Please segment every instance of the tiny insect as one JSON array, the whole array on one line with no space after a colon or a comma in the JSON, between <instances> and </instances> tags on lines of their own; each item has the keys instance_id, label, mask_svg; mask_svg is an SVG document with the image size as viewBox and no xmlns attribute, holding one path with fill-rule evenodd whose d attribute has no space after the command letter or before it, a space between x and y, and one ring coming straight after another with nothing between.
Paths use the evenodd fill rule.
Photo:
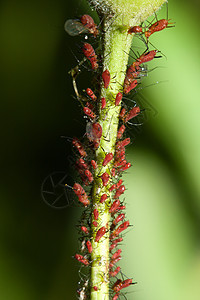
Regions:
<instances>
[{"instance_id":1,"label":"tiny insect","mask_svg":"<svg viewBox=\"0 0 200 300\"><path fill-rule=\"evenodd\" d=\"M87 154L82 145L80 141L75 137L74 137L72 141L73 146L76 147L76 148L78 151L81 157L86 157L87 155Z\"/></svg>"},{"instance_id":2,"label":"tiny insect","mask_svg":"<svg viewBox=\"0 0 200 300\"><path fill-rule=\"evenodd\" d=\"M112 300L117 300L119 297L119 293L117 293L113 296Z\"/></svg>"},{"instance_id":3,"label":"tiny insect","mask_svg":"<svg viewBox=\"0 0 200 300\"><path fill-rule=\"evenodd\" d=\"M123 214L119 214L112 223L113 226L115 226L125 218L125 214L121 213Z\"/></svg>"},{"instance_id":4,"label":"tiny insect","mask_svg":"<svg viewBox=\"0 0 200 300\"><path fill-rule=\"evenodd\" d=\"M100 199L100 203L104 203L105 202L107 198L107 194L103 194Z\"/></svg>"},{"instance_id":5,"label":"tiny insect","mask_svg":"<svg viewBox=\"0 0 200 300\"><path fill-rule=\"evenodd\" d=\"M120 272L121 268L118 266L114 271L110 270L109 273L110 277L114 277L118 275L117 274Z\"/></svg>"},{"instance_id":6,"label":"tiny insect","mask_svg":"<svg viewBox=\"0 0 200 300\"><path fill-rule=\"evenodd\" d=\"M114 201L111 206L109 210L110 213L114 213L120 205L120 200L118 199Z\"/></svg>"},{"instance_id":7,"label":"tiny insect","mask_svg":"<svg viewBox=\"0 0 200 300\"><path fill-rule=\"evenodd\" d=\"M88 227L82 226L81 227L81 231L85 233L86 234L90 233L89 232L87 228Z\"/></svg>"},{"instance_id":8,"label":"tiny insect","mask_svg":"<svg viewBox=\"0 0 200 300\"><path fill-rule=\"evenodd\" d=\"M83 110L85 114L89 117L94 120L96 117L96 116L92 110L87 107L84 107Z\"/></svg>"},{"instance_id":9,"label":"tiny insect","mask_svg":"<svg viewBox=\"0 0 200 300\"><path fill-rule=\"evenodd\" d=\"M90 241L88 240L86 243L87 248L89 253L93 253L92 252L93 248L92 250L92 245Z\"/></svg>"},{"instance_id":10,"label":"tiny insect","mask_svg":"<svg viewBox=\"0 0 200 300\"><path fill-rule=\"evenodd\" d=\"M113 232L110 237L112 240L115 236L116 237L123 231L128 228L130 224L129 221L125 221L125 222L118 226Z\"/></svg>"},{"instance_id":11,"label":"tiny insect","mask_svg":"<svg viewBox=\"0 0 200 300\"><path fill-rule=\"evenodd\" d=\"M76 36L83 33L84 34L89 33L93 35L95 38L98 34L98 31L97 26L94 22L93 18L91 16L87 15L83 15L80 20L81 21L77 20L70 19L65 22L64 27L65 31L71 36Z\"/></svg>"},{"instance_id":12,"label":"tiny insect","mask_svg":"<svg viewBox=\"0 0 200 300\"><path fill-rule=\"evenodd\" d=\"M137 33L142 33L142 31L143 31L141 26L133 26L129 28L128 33L128 34Z\"/></svg>"},{"instance_id":13,"label":"tiny insect","mask_svg":"<svg viewBox=\"0 0 200 300\"><path fill-rule=\"evenodd\" d=\"M123 185L121 185L117 190L114 196L114 199L116 199L120 197L125 191L125 186Z\"/></svg>"},{"instance_id":14,"label":"tiny insect","mask_svg":"<svg viewBox=\"0 0 200 300\"><path fill-rule=\"evenodd\" d=\"M116 144L116 149L120 149L128 145L129 143L130 145L130 138L127 138L121 141L118 141Z\"/></svg>"},{"instance_id":15,"label":"tiny insect","mask_svg":"<svg viewBox=\"0 0 200 300\"><path fill-rule=\"evenodd\" d=\"M133 118L137 116L140 112L140 108L137 106L134 107L129 111L125 117L124 123L125 122L126 123Z\"/></svg>"},{"instance_id":16,"label":"tiny insect","mask_svg":"<svg viewBox=\"0 0 200 300\"><path fill-rule=\"evenodd\" d=\"M95 53L94 49L91 44L87 43L84 43L83 48L82 46L82 50L86 58L90 61L92 69L94 70L98 68L97 55Z\"/></svg>"},{"instance_id":17,"label":"tiny insect","mask_svg":"<svg viewBox=\"0 0 200 300\"><path fill-rule=\"evenodd\" d=\"M106 105L106 98L104 97L102 98L101 99L101 109L105 109Z\"/></svg>"},{"instance_id":18,"label":"tiny insect","mask_svg":"<svg viewBox=\"0 0 200 300\"><path fill-rule=\"evenodd\" d=\"M115 102L115 106L118 106L119 105L121 101L123 96L121 92L118 92L117 96L116 94Z\"/></svg>"},{"instance_id":19,"label":"tiny insect","mask_svg":"<svg viewBox=\"0 0 200 300\"><path fill-rule=\"evenodd\" d=\"M112 153L108 153L108 155L107 153L103 161L102 166L106 167L105 166L113 159L113 154Z\"/></svg>"},{"instance_id":20,"label":"tiny insect","mask_svg":"<svg viewBox=\"0 0 200 300\"><path fill-rule=\"evenodd\" d=\"M115 259L111 260L110 264L109 265L110 269L111 268L120 260L121 260L121 256L116 257Z\"/></svg>"},{"instance_id":21,"label":"tiny insect","mask_svg":"<svg viewBox=\"0 0 200 300\"><path fill-rule=\"evenodd\" d=\"M123 250L119 249L112 255L111 260L113 260L120 256L122 251Z\"/></svg>"},{"instance_id":22,"label":"tiny insect","mask_svg":"<svg viewBox=\"0 0 200 300\"><path fill-rule=\"evenodd\" d=\"M136 80L131 81L131 83L126 84L125 82L124 85L124 92L125 94L129 94L133 89L137 87L138 83L139 82L135 79Z\"/></svg>"},{"instance_id":23,"label":"tiny insect","mask_svg":"<svg viewBox=\"0 0 200 300\"><path fill-rule=\"evenodd\" d=\"M123 238L120 238L113 240L110 246L109 251L111 251L115 248L116 248L119 242L123 241Z\"/></svg>"},{"instance_id":24,"label":"tiny insect","mask_svg":"<svg viewBox=\"0 0 200 300\"><path fill-rule=\"evenodd\" d=\"M108 173L106 172L102 174L101 177L103 185L104 186L106 186L108 184L110 177Z\"/></svg>"},{"instance_id":25,"label":"tiny insect","mask_svg":"<svg viewBox=\"0 0 200 300\"><path fill-rule=\"evenodd\" d=\"M84 26L85 27L87 28L90 33L94 35L95 38L97 36L99 32L98 31L97 26L94 21L92 17L88 15L87 16L86 14L82 16L80 20L81 20L81 22Z\"/></svg>"},{"instance_id":26,"label":"tiny insect","mask_svg":"<svg viewBox=\"0 0 200 300\"><path fill-rule=\"evenodd\" d=\"M111 192L116 189L116 184L114 184L109 188L109 192Z\"/></svg>"},{"instance_id":27,"label":"tiny insect","mask_svg":"<svg viewBox=\"0 0 200 300\"><path fill-rule=\"evenodd\" d=\"M100 124L96 122L97 123L88 122L86 126L86 133L89 140L89 141L93 142L97 140L101 140L100 139L102 135L102 128Z\"/></svg>"},{"instance_id":28,"label":"tiny insect","mask_svg":"<svg viewBox=\"0 0 200 300\"><path fill-rule=\"evenodd\" d=\"M119 115L119 116L122 120L123 118L126 113L126 109L124 108L122 108Z\"/></svg>"},{"instance_id":29,"label":"tiny insect","mask_svg":"<svg viewBox=\"0 0 200 300\"><path fill-rule=\"evenodd\" d=\"M76 183L75 183L73 187L73 189L75 193L78 197L79 201L86 207L90 204L90 202L87 195L85 191L80 184Z\"/></svg>"},{"instance_id":30,"label":"tiny insect","mask_svg":"<svg viewBox=\"0 0 200 300\"><path fill-rule=\"evenodd\" d=\"M99 215L99 211L96 209L93 210L94 219L97 220L98 220Z\"/></svg>"},{"instance_id":31,"label":"tiny insect","mask_svg":"<svg viewBox=\"0 0 200 300\"><path fill-rule=\"evenodd\" d=\"M120 279L118 279L113 286L113 290L116 292L119 292L120 290L129 286L132 284L132 279L127 279L123 281Z\"/></svg>"},{"instance_id":32,"label":"tiny insect","mask_svg":"<svg viewBox=\"0 0 200 300\"><path fill-rule=\"evenodd\" d=\"M140 65L142 64L150 61L153 60L158 52L158 50L152 50L147 52L146 52L141 55L136 61L136 64Z\"/></svg>"},{"instance_id":33,"label":"tiny insect","mask_svg":"<svg viewBox=\"0 0 200 300\"><path fill-rule=\"evenodd\" d=\"M104 88L107 89L110 83L110 72L106 69L102 74L103 84L104 82Z\"/></svg>"},{"instance_id":34,"label":"tiny insect","mask_svg":"<svg viewBox=\"0 0 200 300\"><path fill-rule=\"evenodd\" d=\"M91 160L91 164L94 170L98 167L97 162L96 164L95 160Z\"/></svg>"},{"instance_id":35,"label":"tiny insect","mask_svg":"<svg viewBox=\"0 0 200 300\"><path fill-rule=\"evenodd\" d=\"M94 179L92 174L88 169L84 171L86 172L84 173L87 178L88 178L90 184Z\"/></svg>"},{"instance_id":36,"label":"tiny insect","mask_svg":"<svg viewBox=\"0 0 200 300\"><path fill-rule=\"evenodd\" d=\"M120 125L122 126L118 129L117 138L117 139L121 139L124 132L126 128L125 125Z\"/></svg>"},{"instance_id":37,"label":"tiny insect","mask_svg":"<svg viewBox=\"0 0 200 300\"><path fill-rule=\"evenodd\" d=\"M76 259L80 262L87 266L88 264L89 266L89 261L81 255L79 254L75 254L74 258Z\"/></svg>"},{"instance_id":38,"label":"tiny insect","mask_svg":"<svg viewBox=\"0 0 200 300\"><path fill-rule=\"evenodd\" d=\"M93 221L92 223L94 227L97 227L98 225L97 221Z\"/></svg>"},{"instance_id":39,"label":"tiny insect","mask_svg":"<svg viewBox=\"0 0 200 300\"><path fill-rule=\"evenodd\" d=\"M122 172L126 170L131 167L131 163L126 163L126 164L118 169L118 172Z\"/></svg>"},{"instance_id":40,"label":"tiny insect","mask_svg":"<svg viewBox=\"0 0 200 300\"><path fill-rule=\"evenodd\" d=\"M97 99L96 95L94 93L91 88L87 88L86 91L87 95L94 101L98 100Z\"/></svg>"},{"instance_id":41,"label":"tiny insect","mask_svg":"<svg viewBox=\"0 0 200 300\"><path fill-rule=\"evenodd\" d=\"M102 227L97 231L95 239L95 242L99 242L99 240L103 237L106 232L106 227L102 226L104 227Z\"/></svg>"}]
</instances>

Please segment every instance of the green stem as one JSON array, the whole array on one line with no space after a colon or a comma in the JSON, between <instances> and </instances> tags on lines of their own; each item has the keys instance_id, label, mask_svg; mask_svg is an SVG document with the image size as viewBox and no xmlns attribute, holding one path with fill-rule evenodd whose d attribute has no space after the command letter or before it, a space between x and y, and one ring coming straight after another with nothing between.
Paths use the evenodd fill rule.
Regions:
<instances>
[{"instance_id":1,"label":"green stem","mask_svg":"<svg viewBox=\"0 0 200 300\"><path fill-rule=\"evenodd\" d=\"M111 194L109 190L111 182L106 186L102 186L102 181L100 177L104 172L111 173L113 161L112 161L105 167L101 166L107 152L115 154L115 148L119 119L119 114L121 106L115 106L115 98L118 92L123 92L123 84L127 67L130 49L133 35L127 34L127 29L131 26L138 25L157 10L166 0L139 0L135 1L125 0L102 0L97 3L91 1L101 15L105 13L104 18L103 30L105 33L103 39L104 44L103 63L103 70L108 69L111 75L111 82L108 89L101 87L100 98L106 97L106 108L102 110L100 109L98 121L102 127L102 136L99 147L96 151L96 161L99 167L96 171L93 189L93 209L97 208L99 212L98 224L97 228L92 225L92 242L93 250L91 256L92 261L91 272L91 300L109 300L109 239L110 233L109 229L110 223L110 217L109 208L111 204ZM106 234L101 238L99 242L95 242L96 232L103 226L107 228ZM101 195L105 193L108 195L108 199L103 203L100 203ZM97 291L93 288L95 285L98 289ZM94 221L92 216L92 222Z\"/></svg>"}]
</instances>

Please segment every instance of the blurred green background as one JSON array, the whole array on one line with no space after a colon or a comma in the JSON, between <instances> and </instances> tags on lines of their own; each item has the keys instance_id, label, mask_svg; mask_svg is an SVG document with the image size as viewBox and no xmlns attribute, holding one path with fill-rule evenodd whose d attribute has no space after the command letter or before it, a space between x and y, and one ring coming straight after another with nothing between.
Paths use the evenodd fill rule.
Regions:
<instances>
[{"instance_id":1,"label":"blurred green background","mask_svg":"<svg viewBox=\"0 0 200 300\"><path fill-rule=\"evenodd\" d=\"M80 107L74 99L71 79L67 72L76 62L72 51L80 58L77 41L67 35L62 28L65 20L90 11L83 1L8 1L1 1L0 18L0 30L1 44L0 48L1 141L0 221L0 300L33 300L38 299L53 300L76 299L76 290L78 279L78 264L71 258L78 249L78 236L75 229L80 212L80 208L72 207L61 210L50 209L41 199L40 190L43 179L53 171L67 171L70 152L69 143L60 136L80 136L84 134L84 122L80 116ZM177 0L169 2L169 17L176 22L176 27L152 36L151 42L166 55L167 59L163 58L149 66L163 66L149 73L149 77L143 81L144 86L160 81L141 91L146 100L143 106L147 106L150 112L146 115L142 129L128 132L134 136L134 141L128 152L128 158L134 164L126 176L127 187L126 198L129 219L133 226L127 235L123 247L123 258L121 265L125 274L138 282L127 295L127 299L144 300L172 300L199 299L200 255L199 239L200 219L200 121L200 99L199 14L200 4L194 0L187 2ZM87 88L88 80L83 74L82 86ZM160 16L166 16L165 8Z\"/></svg>"}]
</instances>

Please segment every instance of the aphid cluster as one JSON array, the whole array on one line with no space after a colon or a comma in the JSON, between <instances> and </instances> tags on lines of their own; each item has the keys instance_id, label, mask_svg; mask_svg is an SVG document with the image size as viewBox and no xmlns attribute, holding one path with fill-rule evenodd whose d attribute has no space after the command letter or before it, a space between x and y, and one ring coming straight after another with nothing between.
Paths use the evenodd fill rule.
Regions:
<instances>
[{"instance_id":1,"label":"aphid cluster","mask_svg":"<svg viewBox=\"0 0 200 300\"><path fill-rule=\"evenodd\" d=\"M113 102L115 106L121 107L119 117L119 124L116 139L115 149L111 152L106 152L103 148L104 154L100 161L96 159L96 151L101 145L101 139L110 138L104 136L101 124L98 121L100 111L109 111L106 97L101 97L99 91L100 87L107 90L112 80L109 70L103 68L100 55L97 55L93 46L89 43L90 39L96 38L102 33L90 15L84 15L78 20L67 20L65 24L65 30L72 36L89 34L91 36L87 42L84 41L81 50L83 57L81 64L86 64L88 69L92 71L97 79L97 84L98 88L87 87L80 96L76 84L76 77L73 77L74 72L71 72L77 98L81 104L83 109L83 114L86 120L86 132L83 143L78 138L73 138L72 143L75 150L76 162L75 166L80 176L81 183L74 183L73 190L82 206L85 207L79 226L81 246L80 253L75 254L74 258L84 267L92 267L93 260L93 253L98 244L101 243L108 235L110 256L107 274L101 274L110 284L111 296L113 300L117 300L122 290L133 284L132 279L125 279L120 267L115 265L121 260L121 250L119 246L122 241L125 230L129 228L130 224L126 218L125 209L126 207L121 199L126 189L121 178L123 172L127 170L131 167L131 163L127 161L125 148L131 143L130 138L125 136L125 131L131 120L136 117L141 113L139 106L128 107L126 103L124 94L127 95L138 86L142 77L147 70L145 64L154 59L159 50L149 50L148 42L151 35L168 27L168 20L158 20L147 27L137 26L131 27L127 29L127 34L138 34L146 39L144 43L146 48L144 52L140 54L130 66L127 66L123 88L117 93ZM81 277L80 288L78 289L79 299L88 299L89 291L97 292L101 289L101 285L94 285L93 287L88 275ZM101 216L104 212L104 208L108 210L110 217L110 221L105 224L101 224ZM97 196L98 202L93 203L93 186L94 182L98 187Z\"/></svg>"}]
</instances>

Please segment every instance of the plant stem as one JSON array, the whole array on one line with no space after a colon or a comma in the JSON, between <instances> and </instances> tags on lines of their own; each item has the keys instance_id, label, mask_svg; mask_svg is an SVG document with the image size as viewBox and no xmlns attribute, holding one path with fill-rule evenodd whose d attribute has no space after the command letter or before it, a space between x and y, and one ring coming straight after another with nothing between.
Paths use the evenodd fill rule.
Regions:
<instances>
[{"instance_id":1,"label":"plant stem","mask_svg":"<svg viewBox=\"0 0 200 300\"><path fill-rule=\"evenodd\" d=\"M109 211L111 203L111 194L109 191L111 184L111 179L107 185L103 186L100 176L105 172L111 175L111 171L113 167L113 160L104 167L101 165L107 153L111 153L115 156L115 150L121 105L115 106L115 98L118 92L123 93L123 87L132 39L133 35L127 33L127 29L131 26L138 25L158 9L166 0L150 0L143 1L139 0L135 1L125 0L110 0L108 1L98 1L99 5L95 1L91 1L101 15L105 12L103 24L103 32L105 32L103 39L103 70L109 70L111 77L111 81L107 90L101 84L100 99L105 96L107 105L105 109L99 109L99 117L98 121L102 128L102 137L98 148L95 153L98 166L95 173L92 197L93 205L93 209L98 209L99 215L97 222L97 227L91 225L92 237L92 246L93 250L91 254L91 300L109 300L109 251L110 221L111 217ZM94 242L98 230L103 227L106 227L106 232L98 242ZM107 194L108 198L104 203L100 203L100 199L103 193ZM92 213L91 223L93 225L94 217ZM106 9L102 7L107 5ZM123 14L120 12L123 8ZM97 286L97 290L93 289ZM134 11L132 10L134 6Z\"/></svg>"}]
</instances>

